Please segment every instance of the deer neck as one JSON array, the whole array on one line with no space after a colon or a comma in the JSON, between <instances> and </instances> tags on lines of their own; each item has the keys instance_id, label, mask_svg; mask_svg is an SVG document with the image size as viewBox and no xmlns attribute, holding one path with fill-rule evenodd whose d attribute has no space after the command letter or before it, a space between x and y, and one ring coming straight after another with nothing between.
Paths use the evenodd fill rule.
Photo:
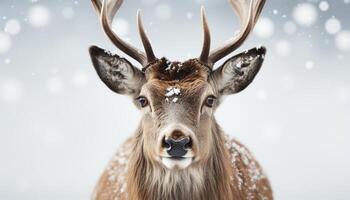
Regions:
<instances>
[{"instance_id":1,"label":"deer neck","mask_svg":"<svg viewBox=\"0 0 350 200\"><path fill-rule=\"evenodd\" d=\"M178 199L189 199L193 200L200 199L211 199L215 200L228 199L233 199L234 197L232 184L230 180L232 176L232 170L225 145L225 137L217 123L214 121L214 125L211 130L213 137L213 147L209 157L206 161L200 163L196 163L186 169L178 170L168 170L156 162L147 158L143 152L142 146L143 142L142 137L142 128L138 130L135 142L135 149L130 157L127 180L127 187L129 198L133 200L146 199L161 199L165 200Z\"/></svg>"}]
</instances>

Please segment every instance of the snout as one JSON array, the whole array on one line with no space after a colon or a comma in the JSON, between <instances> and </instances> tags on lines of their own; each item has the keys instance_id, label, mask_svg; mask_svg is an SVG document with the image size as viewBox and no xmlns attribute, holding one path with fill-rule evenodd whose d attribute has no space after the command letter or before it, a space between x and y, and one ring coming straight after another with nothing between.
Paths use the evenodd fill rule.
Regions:
<instances>
[{"instance_id":1,"label":"snout","mask_svg":"<svg viewBox=\"0 0 350 200\"><path fill-rule=\"evenodd\" d=\"M176 158L177 156L177 158L185 156L188 150L189 149L190 149L192 145L191 138L188 136L181 135L180 137L175 137L177 138L172 137L168 138L164 138L163 144L166 149L166 151L171 157Z\"/></svg>"},{"instance_id":2,"label":"snout","mask_svg":"<svg viewBox=\"0 0 350 200\"><path fill-rule=\"evenodd\" d=\"M181 168L185 168L189 166L192 162L195 156L194 153L194 146L195 140L194 133L188 128L186 126L177 124L178 125L173 125L164 130L162 135L161 148L161 158L162 162L167 168L171 169L175 167Z\"/></svg>"}]
</instances>

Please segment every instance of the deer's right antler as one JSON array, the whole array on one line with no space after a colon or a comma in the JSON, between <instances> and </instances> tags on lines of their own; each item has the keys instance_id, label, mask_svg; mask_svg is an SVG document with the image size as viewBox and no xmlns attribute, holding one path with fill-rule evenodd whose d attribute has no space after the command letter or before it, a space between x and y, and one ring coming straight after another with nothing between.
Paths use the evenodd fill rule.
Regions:
<instances>
[{"instance_id":1,"label":"deer's right antler","mask_svg":"<svg viewBox=\"0 0 350 200\"><path fill-rule=\"evenodd\" d=\"M239 33L229 40L223 45L211 51L210 50L210 34L208 26L206 20L205 14L202 8L202 14L204 34L204 43L201 55L199 58L200 61L206 64L211 67L218 61L235 50L241 46L253 29L257 21L263 7L266 1L267 0L229 0L229 1L239 18L241 23L241 27Z\"/></svg>"},{"instance_id":2,"label":"deer's right antler","mask_svg":"<svg viewBox=\"0 0 350 200\"><path fill-rule=\"evenodd\" d=\"M140 35L144 48L145 52L142 51L132 46L119 37L112 29L112 22L115 15L121 6L124 0L110 0L109 4L107 0L103 0L103 3L99 0L91 0L100 18L102 26L106 34L115 45L115 46L128 55L133 58L140 63L144 67L157 59L154 54L151 44L144 30L142 23L140 11L137 12L137 17L138 27Z\"/></svg>"}]
</instances>

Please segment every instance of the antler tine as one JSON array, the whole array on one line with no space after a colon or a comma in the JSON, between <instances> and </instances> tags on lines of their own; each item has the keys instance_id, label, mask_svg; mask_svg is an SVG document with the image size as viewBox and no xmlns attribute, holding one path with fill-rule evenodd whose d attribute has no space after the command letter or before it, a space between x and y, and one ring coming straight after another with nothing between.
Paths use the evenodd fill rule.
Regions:
<instances>
[{"instance_id":1,"label":"antler tine","mask_svg":"<svg viewBox=\"0 0 350 200\"><path fill-rule=\"evenodd\" d=\"M106 7L110 7L110 4L112 4L112 9L110 10L112 10L109 14L109 19L113 19L114 15L120 7L122 5L122 1L117 1L117 3L116 1L114 5L113 2L110 2L108 6ZM101 17L101 14L102 4L100 0L91 0L94 7L99 17Z\"/></svg>"},{"instance_id":2,"label":"antler tine","mask_svg":"<svg viewBox=\"0 0 350 200\"><path fill-rule=\"evenodd\" d=\"M103 2L101 12L101 22L104 30L107 35L116 46L121 50L136 60L144 66L147 65L147 58L145 54L141 52L137 49L131 46L125 42L118 36L113 32L111 23L112 19L116 13L118 9L116 9L112 10L115 11L109 15L108 16L108 11L107 0L103 0ZM114 3L119 3L123 0L118 0Z\"/></svg>"},{"instance_id":3,"label":"antler tine","mask_svg":"<svg viewBox=\"0 0 350 200\"><path fill-rule=\"evenodd\" d=\"M204 33L203 41L203 45L201 54L199 58L200 61L204 63L208 63L209 53L210 51L211 39L209 27L207 20L207 19L204 6L202 6L201 9L201 17L203 29L203 35Z\"/></svg>"},{"instance_id":4,"label":"antler tine","mask_svg":"<svg viewBox=\"0 0 350 200\"><path fill-rule=\"evenodd\" d=\"M91 0L92 3L95 9L99 16L100 16L102 6L102 2L101 4L100 0Z\"/></svg>"},{"instance_id":5,"label":"antler tine","mask_svg":"<svg viewBox=\"0 0 350 200\"><path fill-rule=\"evenodd\" d=\"M121 6L124 0L110 0L110 3L108 3L108 0L103 0L103 3L99 0L91 0L97 12L100 17L102 26L105 32L112 42L122 51L140 63L144 67L156 59L153 52L151 45L146 35L146 34L140 32L141 38L144 45L146 45L145 48L146 53L132 46L119 37L112 29L112 25L111 24L115 15ZM138 29L144 32L143 27L142 30Z\"/></svg>"},{"instance_id":6,"label":"antler tine","mask_svg":"<svg viewBox=\"0 0 350 200\"><path fill-rule=\"evenodd\" d=\"M208 62L209 65L212 65L219 60L232 52L241 46L243 42L244 42L251 32L257 20L266 1L267 0L249 0L249 5L246 0L230 0L231 4L238 16L241 22L241 28L239 33L223 45L217 48L210 52Z\"/></svg>"},{"instance_id":7,"label":"antler tine","mask_svg":"<svg viewBox=\"0 0 350 200\"><path fill-rule=\"evenodd\" d=\"M156 60L156 58L153 51L151 44L144 29L141 17L141 11L140 8L137 12L137 23L141 40L143 44L145 51L147 55L148 61L148 63L152 62Z\"/></svg>"},{"instance_id":8,"label":"antler tine","mask_svg":"<svg viewBox=\"0 0 350 200\"><path fill-rule=\"evenodd\" d=\"M255 13L255 17L254 21L255 23L257 22L259 17L261 13L263 8L266 1L267 0L260 0L262 1L257 4L256 5L254 12Z\"/></svg>"}]
</instances>

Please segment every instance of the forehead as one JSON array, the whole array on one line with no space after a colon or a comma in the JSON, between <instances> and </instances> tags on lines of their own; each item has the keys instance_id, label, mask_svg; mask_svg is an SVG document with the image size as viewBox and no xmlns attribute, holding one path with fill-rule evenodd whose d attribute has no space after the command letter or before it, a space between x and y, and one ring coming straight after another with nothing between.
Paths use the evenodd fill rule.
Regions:
<instances>
[{"instance_id":1,"label":"forehead","mask_svg":"<svg viewBox=\"0 0 350 200\"><path fill-rule=\"evenodd\" d=\"M208 80L209 69L200 63L196 59L192 59L182 63L180 62L170 62L163 58L150 66L146 72L147 81L148 88L153 95L158 96L164 96L170 98L173 96L189 97L194 96L203 92L208 85L207 78Z\"/></svg>"}]
</instances>

